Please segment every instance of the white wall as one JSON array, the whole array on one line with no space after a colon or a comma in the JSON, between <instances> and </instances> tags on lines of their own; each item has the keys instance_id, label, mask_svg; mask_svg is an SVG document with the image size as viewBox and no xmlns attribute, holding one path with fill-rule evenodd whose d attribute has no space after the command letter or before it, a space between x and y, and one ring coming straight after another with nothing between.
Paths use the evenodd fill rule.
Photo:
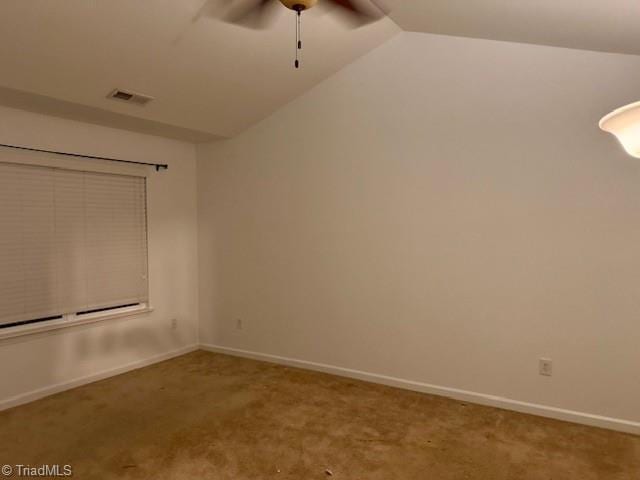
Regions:
<instances>
[{"instance_id":1,"label":"white wall","mask_svg":"<svg viewBox=\"0 0 640 480\"><path fill-rule=\"evenodd\" d=\"M0 107L0 143L5 143L149 162L169 163L169 170L148 176L148 215L150 302L154 309L153 313L119 319L42 334L0 341L0 404L10 404L12 399L40 390L132 364L197 344L197 228L195 147L187 143L97 126ZM122 171L123 166L87 160L77 160L79 168L107 168L112 172ZM0 161L4 156L15 155L13 151L0 148ZM178 327L175 331L169 327L171 318L178 318Z\"/></svg>"},{"instance_id":2,"label":"white wall","mask_svg":"<svg viewBox=\"0 0 640 480\"><path fill-rule=\"evenodd\" d=\"M402 33L235 139L200 147L198 163L201 342L322 363L549 406L640 422L640 317L640 162L625 155L612 137L598 130L597 121L609 110L640 98L640 57L421 34ZM552 356L555 370L552 378L538 376L538 357ZM244 330L235 329L237 318L243 319Z\"/></svg>"}]
</instances>

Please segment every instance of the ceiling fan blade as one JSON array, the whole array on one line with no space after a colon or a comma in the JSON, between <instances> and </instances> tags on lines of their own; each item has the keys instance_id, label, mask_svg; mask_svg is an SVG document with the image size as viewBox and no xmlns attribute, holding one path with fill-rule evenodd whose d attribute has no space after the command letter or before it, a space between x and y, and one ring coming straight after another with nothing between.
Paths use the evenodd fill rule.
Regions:
<instances>
[{"instance_id":1,"label":"ceiling fan blade","mask_svg":"<svg viewBox=\"0 0 640 480\"><path fill-rule=\"evenodd\" d=\"M333 5L341 8L343 12L347 13L355 20L356 26L359 26L374 22L382 18L386 15L386 11L375 1L371 0L366 8L360 3L354 0L327 0Z\"/></svg>"},{"instance_id":2,"label":"ceiling fan blade","mask_svg":"<svg viewBox=\"0 0 640 480\"><path fill-rule=\"evenodd\" d=\"M265 28L271 18L271 8L278 0L253 0L245 2L242 6L237 7L233 7L229 13L223 17L224 21L245 27L255 29Z\"/></svg>"},{"instance_id":3,"label":"ceiling fan blade","mask_svg":"<svg viewBox=\"0 0 640 480\"><path fill-rule=\"evenodd\" d=\"M359 12L359 10L354 4L351 0L331 0L329 1L335 5L336 5L355 13Z\"/></svg>"}]
</instances>

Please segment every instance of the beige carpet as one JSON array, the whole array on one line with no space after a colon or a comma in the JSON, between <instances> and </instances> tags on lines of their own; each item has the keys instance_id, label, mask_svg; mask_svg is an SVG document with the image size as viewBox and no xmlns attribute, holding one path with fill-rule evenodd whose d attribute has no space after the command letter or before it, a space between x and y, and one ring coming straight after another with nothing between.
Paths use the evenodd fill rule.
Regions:
<instances>
[{"instance_id":1,"label":"beige carpet","mask_svg":"<svg viewBox=\"0 0 640 480\"><path fill-rule=\"evenodd\" d=\"M640 437L529 416L327 375L204 352L197 352L63 393L0 413L0 464L71 464L77 479L311 479L394 480L398 479L575 480L640 480Z\"/></svg>"}]
</instances>

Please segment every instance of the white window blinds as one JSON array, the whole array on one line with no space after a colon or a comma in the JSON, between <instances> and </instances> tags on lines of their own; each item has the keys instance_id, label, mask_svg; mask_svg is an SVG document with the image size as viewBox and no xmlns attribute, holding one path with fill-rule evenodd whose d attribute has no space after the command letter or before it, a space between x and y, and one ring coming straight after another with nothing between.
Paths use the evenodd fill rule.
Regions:
<instances>
[{"instance_id":1,"label":"white window blinds","mask_svg":"<svg viewBox=\"0 0 640 480\"><path fill-rule=\"evenodd\" d=\"M147 263L146 191L145 179L141 177L75 171L0 162L0 326L66 314L147 302L148 298Z\"/></svg>"}]
</instances>

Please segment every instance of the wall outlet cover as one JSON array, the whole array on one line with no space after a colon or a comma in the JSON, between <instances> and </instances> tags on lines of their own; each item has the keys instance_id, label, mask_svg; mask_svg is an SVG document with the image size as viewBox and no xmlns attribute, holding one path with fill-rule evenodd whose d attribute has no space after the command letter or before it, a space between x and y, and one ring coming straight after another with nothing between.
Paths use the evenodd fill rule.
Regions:
<instances>
[{"instance_id":1,"label":"wall outlet cover","mask_svg":"<svg viewBox=\"0 0 640 480\"><path fill-rule=\"evenodd\" d=\"M553 366L552 359L548 358L540 358L539 361L539 374L545 376L552 376L553 370Z\"/></svg>"}]
</instances>

